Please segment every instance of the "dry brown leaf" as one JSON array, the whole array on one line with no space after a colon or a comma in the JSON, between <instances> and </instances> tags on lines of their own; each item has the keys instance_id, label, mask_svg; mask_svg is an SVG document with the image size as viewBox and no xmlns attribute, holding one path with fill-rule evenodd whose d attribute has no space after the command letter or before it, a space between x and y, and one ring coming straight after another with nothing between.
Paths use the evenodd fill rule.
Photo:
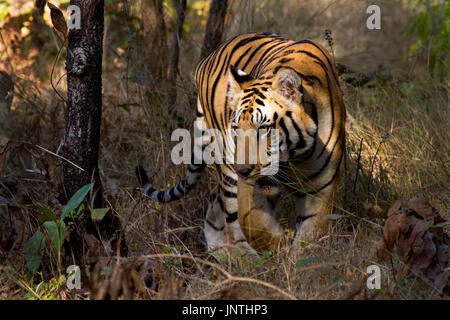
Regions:
<instances>
[{"instance_id":1,"label":"dry brown leaf","mask_svg":"<svg viewBox=\"0 0 450 320\"><path fill-rule=\"evenodd\" d=\"M388 251L387 252L386 244L383 238L378 242L377 247L377 252L376 250L377 255L377 258L381 261L388 261L390 258L391 257Z\"/></svg>"},{"instance_id":2,"label":"dry brown leaf","mask_svg":"<svg viewBox=\"0 0 450 320\"><path fill-rule=\"evenodd\" d=\"M47 3L48 8L49 6L52 23L55 29L61 33L62 33L65 38L68 30L66 21L62 12L59 8L54 5L50 3Z\"/></svg>"},{"instance_id":3,"label":"dry brown leaf","mask_svg":"<svg viewBox=\"0 0 450 320\"><path fill-rule=\"evenodd\" d=\"M390 259L390 254L396 247L400 256L403 260L404 265L399 274L402 278L411 274L416 277L420 273L432 281L439 292L446 295L450 292L449 278L450 274L448 270L450 263L450 239L442 227L446 221L421 193L407 202L398 200L394 203L388 211L386 221L383 230L383 239L380 240L377 246L377 256L379 260L386 261ZM372 210L369 204L367 210Z\"/></svg>"},{"instance_id":4,"label":"dry brown leaf","mask_svg":"<svg viewBox=\"0 0 450 320\"><path fill-rule=\"evenodd\" d=\"M406 212L401 214L392 216L387 219L383 231L384 240L388 251L392 251L396 242L398 241L401 232L407 232L409 227L407 223Z\"/></svg>"},{"instance_id":5,"label":"dry brown leaf","mask_svg":"<svg viewBox=\"0 0 450 320\"><path fill-rule=\"evenodd\" d=\"M408 238L407 237L408 246L412 249L416 240L422 238L424 233L428 229L428 225L424 220L420 220L415 217L411 215L407 217L412 228L411 232Z\"/></svg>"},{"instance_id":6,"label":"dry brown leaf","mask_svg":"<svg viewBox=\"0 0 450 320\"><path fill-rule=\"evenodd\" d=\"M435 209L433 208L423 194L419 194L408 201L408 207L424 218L426 219L432 217L434 214Z\"/></svg>"},{"instance_id":7,"label":"dry brown leaf","mask_svg":"<svg viewBox=\"0 0 450 320\"><path fill-rule=\"evenodd\" d=\"M444 244L441 244L437 246L437 257L439 262L444 265L450 261L450 250L449 246Z\"/></svg>"},{"instance_id":8,"label":"dry brown leaf","mask_svg":"<svg viewBox=\"0 0 450 320\"><path fill-rule=\"evenodd\" d=\"M414 262L413 266L412 271L416 272L420 271L424 271L429 268L432 263L436 253L436 246L434 242L433 243L433 238L431 233L426 233L425 238L419 252L415 256Z\"/></svg>"},{"instance_id":9,"label":"dry brown leaf","mask_svg":"<svg viewBox=\"0 0 450 320\"><path fill-rule=\"evenodd\" d=\"M444 294L448 295L448 293L446 293L446 288L450 288L450 281L449 283L450 277L450 272L448 269L446 272L442 272L438 273L434 279L434 285L439 292L444 292Z\"/></svg>"},{"instance_id":10,"label":"dry brown leaf","mask_svg":"<svg viewBox=\"0 0 450 320\"><path fill-rule=\"evenodd\" d=\"M96 300L113 299L133 299L135 293L140 293L144 298L148 295L145 285L136 269L137 265L133 262L127 259L118 259L110 257L100 257L91 262L91 272L89 278L90 288L92 295L92 299Z\"/></svg>"},{"instance_id":11,"label":"dry brown leaf","mask_svg":"<svg viewBox=\"0 0 450 320\"><path fill-rule=\"evenodd\" d=\"M377 205L374 204L367 201L366 201L364 205L364 210L367 216L371 218L386 218L387 216L387 212Z\"/></svg>"},{"instance_id":12,"label":"dry brown leaf","mask_svg":"<svg viewBox=\"0 0 450 320\"><path fill-rule=\"evenodd\" d=\"M387 216L389 217L397 213L403 209L403 208L407 208L407 202L402 200L396 200L389 210L388 209Z\"/></svg>"}]
</instances>

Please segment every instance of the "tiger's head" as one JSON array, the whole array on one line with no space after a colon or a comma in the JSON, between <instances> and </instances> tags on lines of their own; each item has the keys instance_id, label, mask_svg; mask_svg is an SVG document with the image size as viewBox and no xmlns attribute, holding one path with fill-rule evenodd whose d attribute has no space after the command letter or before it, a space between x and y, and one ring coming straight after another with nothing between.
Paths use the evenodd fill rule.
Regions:
<instances>
[{"instance_id":1,"label":"tiger's head","mask_svg":"<svg viewBox=\"0 0 450 320\"><path fill-rule=\"evenodd\" d=\"M239 175L247 179L270 175L277 173L279 165L287 161L300 159L307 154L312 151L317 130L317 115L312 103L305 102L301 76L294 70L288 67L279 68L271 78L264 77L253 79L250 75L231 65L228 81L228 88L227 95L231 109L235 111L230 125L231 131L235 137L235 157L234 168ZM278 151L278 157L272 157L274 151ZM256 145L251 141L256 136ZM271 146L271 141L277 144ZM272 139L277 134L277 139Z\"/></svg>"}]
</instances>

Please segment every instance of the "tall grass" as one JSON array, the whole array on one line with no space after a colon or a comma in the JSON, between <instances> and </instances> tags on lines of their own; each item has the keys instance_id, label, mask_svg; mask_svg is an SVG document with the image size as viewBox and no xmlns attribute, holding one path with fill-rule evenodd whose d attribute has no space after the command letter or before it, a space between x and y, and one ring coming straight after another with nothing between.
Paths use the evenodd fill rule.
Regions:
<instances>
[{"instance_id":1,"label":"tall grass","mask_svg":"<svg viewBox=\"0 0 450 320\"><path fill-rule=\"evenodd\" d=\"M342 81L347 114L346 157L342 189L338 204L340 216L333 224L328 235L313 243L302 243L296 248L287 248L278 252L265 252L257 261L238 257L226 257L220 262L206 253L203 224L209 196L215 187L214 169L210 167L201 182L188 196L179 201L162 206L144 199L138 190L133 168L140 162L146 167L155 186L161 188L174 185L184 174L186 168L170 163L171 131L180 127L191 129L195 114L192 73L201 45L201 24L191 11L187 20L193 27L182 43L181 74L177 84L150 94L143 85L142 35L132 22L118 31L112 26L117 17L108 18L105 51L103 101L104 107L101 138L100 171L108 205L122 220L130 257L147 261L139 271L147 286L147 298L230 298L235 299L268 298L284 299L293 296L300 299L348 298L358 291L357 298L438 298L431 284L425 279L398 279L396 273L402 262L379 264L374 254L376 242L380 239L383 221L369 218L364 214L363 205L367 199L386 209L397 199L407 199L422 191L444 217L449 219L449 177L448 86L433 80L422 65L403 59L408 43L397 34L394 21L395 12L404 11L398 30L406 25L409 12L402 2L385 2L388 18L386 32L372 36L365 31L357 32L364 14L351 20L344 12L364 8L364 2L344 1L318 1L305 7L290 0L284 6L278 6L276 1L262 1L251 7L250 2L235 1L231 4L235 14L229 23L229 36L242 31L278 31L288 38L314 38L326 44L322 37L324 29L333 29L336 59L358 69L377 70L379 61L370 60L370 50L362 50L362 44L378 44L383 52L378 58L388 64L391 80L374 80L362 87L353 87ZM16 243L9 252L1 251L4 263L13 267L19 274L0 272L0 290L5 298L23 298L26 292L34 291L39 283L47 283L52 277L58 279L58 273L49 271L41 278L35 276L33 281L19 273L25 270L23 254L27 240L37 227L36 219L26 204L33 203L44 204L57 211L63 206L57 200L60 189L60 160L34 147L39 145L56 152L64 125L64 105L50 88L49 82L26 78L25 72L14 79L19 93L14 100L14 108L0 125L1 145L14 141L2 155L2 171L0 194L21 210L20 217L11 217L11 211L1 211L0 225L8 227L11 219L23 230L23 235L10 234ZM382 289L373 291L367 290L361 283L368 266L373 264L379 265L382 271ZM278 210L286 227L292 229L292 199L285 196ZM178 106L175 112L165 105L166 94L177 90ZM90 294L74 295L63 288L55 297L62 298L85 298ZM256 12L254 19L242 20L247 9ZM56 67L56 75L65 73L61 61ZM310 22L310 26L300 25L299 16ZM26 283L17 288L11 278ZM184 254L186 259L174 258L172 254ZM126 13L135 16L134 6ZM64 93L64 79L59 88Z\"/></svg>"}]
</instances>

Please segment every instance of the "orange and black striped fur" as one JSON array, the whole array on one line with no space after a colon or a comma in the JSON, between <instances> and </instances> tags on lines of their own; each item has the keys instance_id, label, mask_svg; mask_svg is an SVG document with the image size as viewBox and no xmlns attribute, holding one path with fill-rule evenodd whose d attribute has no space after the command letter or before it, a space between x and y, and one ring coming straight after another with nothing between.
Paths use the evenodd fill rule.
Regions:
<instances>
[{"instance_id":1,"label":"orange and black striped fur","mask_svg":"<svg viewBox=\"0 0 450 320\"><path fill-rule=\"evenodd\" d=\"M218 189L209 205L205 221L204 229L209 251L220 248L230 243L253 251L251 246L260 248L269 247L268 242L282 237L283 232L274 215L274 208L281 189L296 195L296 241L321 234L327 229L327 220L322 218L332 212L339 186L339 175L344 149L345 127L345 108L333 60L323 47L309 40L295 41L284 39L274 34L251 33L237 36L226 42L199 63L195 71L195 79L198 91L197 121L205 123L207 128L216 128L225 134L226 129L279 129L279 171L273 176L260 175L264 169L262 164L246 165L217 164ZM137 172L146 194L155 201L166 202L178 199L192 189L205 167L205 163L189 165L186 176L174 187L165 191L157 191L150 185L144 170L139 166ZM195 142L205 147L213 140L205 138ZM252 232L252 226L264 228L263 232ZM261 234L270 235L261 240Z\"/></svg>"}]
</instances>

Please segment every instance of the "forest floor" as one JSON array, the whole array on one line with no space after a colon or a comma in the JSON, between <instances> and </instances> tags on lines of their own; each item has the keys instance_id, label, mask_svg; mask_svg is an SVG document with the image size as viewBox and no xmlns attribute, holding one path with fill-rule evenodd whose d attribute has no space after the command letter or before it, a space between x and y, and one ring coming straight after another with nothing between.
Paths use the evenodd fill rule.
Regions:
<instances>
[{"instance_id":1,"label":"forest floor","mask_svg":"<svg viewBox=\"0 0 450 320\"><path fill-rule=\"evenodd\" d=\"M407 262L395 251L390 261L381 262L377 256L377 246L383 235L384 219L371 217L364 208L366 201L388 210L396 200L408 200L421 192L446 221L450 220L448 87L430 77L419 60L410 59L396 64L360 87L347 84L355 74L343 74L341 78L347 112L346 156L342 181L343 185L329 234L312 243L301 243L295 248L290 247L276 252L263 252L258 260L238 256L212 256L206 252L203 225L209 197L215 186L215 171L209 167L201 181L189 195L179 201L163 205L152 202L142 196L134 172L135 165L142 164L146 168L155 186L161 189L175 184L184 174L186 167L173 165L169 159L171 148L170 135L177 128L191 129L195 114L193 103L192 62L186 62L176 85L150 94L142 84L142 53L138 37L125 40L126 48L113 48L114 40L105 41L103 92L103 116L99 166L107 207L121 219L129 256L118 259L105 242L101 251L105 258L98 258L89 273L88 282L78 290L70 290L64 285L67 275L66 270L49 255L42 262L41 269L32 276L28 272L25 254L30 239L38 228L36 212L29 204L46 206L59 215L66 203L60 203L62 159L53 155L59 145L64 127L64 103L51 87L48 80L40 76L43 71L28 61L47 60L47 70L51 70L56 51L48 49L38 56L35 48L26 52L28 64L15 75L15 98L10 111L2 111L0 130L1 161L0 174L0 299L21 299L25 298L90 299L98 297L128 297L139 299L441 299L443 295L428 276L419 272L407 276L400 272ZM287 193L277 210L286 229L292 231L293 200ZM365 280L372 264L381 269L381 288L372 290L367 288ZM175 90L177 94L177 109L171 110L163 102ZM54 80L64 73L64 63L60 60L56 65ZM64 98L64 80L56 87ZM186 61L194 61L192 53L187 49ZM11 58L16 66L22 63L18 56ZM446 222L441 226L448 235L450 227ZM116 281L121 283L122 289L113 288ZM119 37L111 31L108 37Z\"/></svg>"}]
</instances>

